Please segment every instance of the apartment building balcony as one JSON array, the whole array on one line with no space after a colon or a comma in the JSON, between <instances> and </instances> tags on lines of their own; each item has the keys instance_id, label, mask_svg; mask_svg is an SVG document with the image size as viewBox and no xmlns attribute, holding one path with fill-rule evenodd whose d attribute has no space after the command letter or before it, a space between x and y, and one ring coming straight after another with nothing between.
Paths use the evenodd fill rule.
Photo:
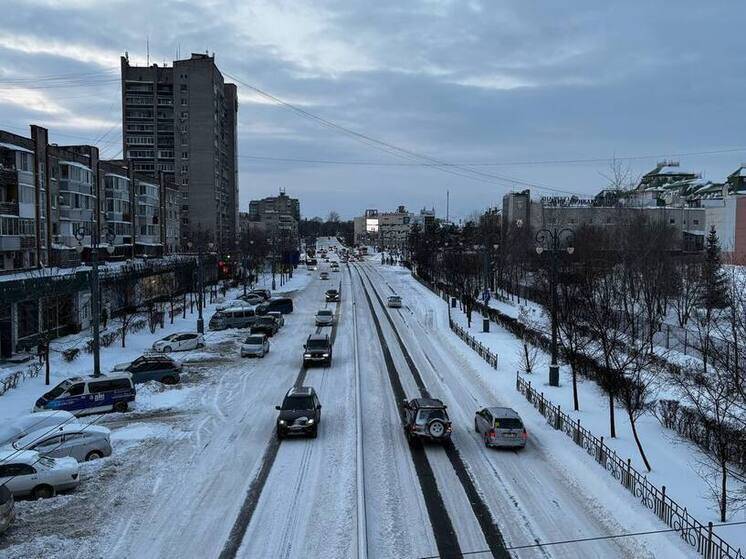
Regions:
<instances>
[{"instance_id":1,"label":"apartment building balcony","mask_svg":"<svg viewBox=\"0 0 746 559\"><path fill-rule=\"evenodd\" d=\"M0 215L4 215L19 216L19 205L17 201L11 201L7 202L0 202Z\"/></svg>"},{"instance_id":2,"label":"apartment building balcony","mask_svg":"<svg viewBox=\"0 0 746 559\"><path fill-rule=\"evenodd\" d=\"M129 106L152 106L153 102L152 95L134 96L127 95L125 98L125 104Z\"/></svg>"}]
</instances>

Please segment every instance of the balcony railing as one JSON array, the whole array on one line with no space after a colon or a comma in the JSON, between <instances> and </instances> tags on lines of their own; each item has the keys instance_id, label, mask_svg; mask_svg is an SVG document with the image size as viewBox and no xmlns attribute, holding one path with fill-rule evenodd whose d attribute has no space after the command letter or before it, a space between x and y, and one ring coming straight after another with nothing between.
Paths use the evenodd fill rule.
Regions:
<instances>
[{"instance_id":1,"label":"balcony railing","mask_svg":"<svg viewBox=\"0 0 746 559\"><path fill-rule=\"evenodd\" d=\"M0 202L0 215L8 215L19 216L19 206L17 201L12 201L8 202Z\"/></svg>"}]
</instances>

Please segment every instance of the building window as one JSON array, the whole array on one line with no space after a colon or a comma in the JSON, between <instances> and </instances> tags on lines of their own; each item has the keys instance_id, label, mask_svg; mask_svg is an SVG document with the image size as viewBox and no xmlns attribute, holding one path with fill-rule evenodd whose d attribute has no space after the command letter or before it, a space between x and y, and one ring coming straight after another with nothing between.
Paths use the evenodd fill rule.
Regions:
<instances>
[{"instance_id":1,"label":"building window","mask_svg":"<svg viewBox=\"0 0 746 559\"><path fill-rule=\"evenodd\" d=\"M181 156L182 159L188 159L189 157L189 155L187 151L182 151Z\"/></svg>"},{"instance_id":2,"label":"building window","mask_svg":"<svg viewBox=\"0 0 746 559\"><path fill-rule=\"evenodd\" d=\"M676 222L674 218L670 218L669 223L671 224L675 224Z\"/></svg>"},{"instance_id":3,"label":"building window","mask_svg":"<svg viewBox=\"0 0 746 559\"><path fill-rule=\"evenodd\" d=\"M698 219L694 219L693 222L694 225L699 225L699 221Z\"/></svg>"},{"instance_id":4,"label":"building window","mask_svg":"<svg viewBox=\"0 0 746 559\"><path fill-rule=\"evenodd\" d=\"M188 104L188 99L184 97L182 97L181 100L181 105L183 106L187 106Z\"/></svg>"},{"instance_id":5,"label":"building window","mask_svg":"<svg viewBox=\"0 0 746 559\"><path fill-rule=\"evenodd\" d=\"M188 85L186 84L181 84L180 86L180 90L181 92L185 92L188 91ZM187 76L182 76L182 78L185 78Z\"/></svg>"},{"instance_id":6,"label":"building window","mask_svg":"<svg viewBox=\"0 0 746 559\"><path fill-rule=\"evenodd\" d=\"M181 118L186 119L188 118L188 111L182 111L181 114Z\"/></svg>"}]
</instances>

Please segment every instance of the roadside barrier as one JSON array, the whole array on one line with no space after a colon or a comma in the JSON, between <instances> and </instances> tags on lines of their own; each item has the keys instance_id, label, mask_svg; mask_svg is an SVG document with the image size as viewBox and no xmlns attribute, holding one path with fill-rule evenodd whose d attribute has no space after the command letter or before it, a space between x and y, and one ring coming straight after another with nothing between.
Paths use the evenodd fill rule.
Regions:
<instances>
[{"instance_id":1,"label":"roadside barrier","mask_svg":"<svg viewBox=\"0 0 746 559\"><path fill-rule=\"evenodd\" d=\"M449 325L451 330L455 333L471 348L490 365L496 370L498 366L498 355L490 350L461 327L452 320L451 320L449 315Z\"/></svg>"},{"instance_id":2,"label":"roadside barrier","mask_svg":"<svg viewBox=\"0 0 746 559\"><path fill-rule=\"evenodd\" d=\"M4 395L8 391L16 387L25 380L38 377L42 365L36 363L26 367L25 369L11 373L0 379L0 396Z\"/></svg>"},{"instance_id":3,"label":"roadside barrier","mask_svg":"<svg viewBox=\"0 0 746 559\"><path fill-rule=\"evenodd\" d=\"M581 425L579 419L575 420L561 410L560 406L553 403L531 387L531 382L523 380L517 372L516 377L516 389L547 419L547 423L556 430L562 431L591 456L644 505L661 520L678 533L682 540L694 548L704 559L744 559L741 550L733 547L713 532L713 523L703 524L691 516L686 509L669 497L664 486L659 489L648 480L646 476L632 467L630 459L624 460L605 444L603 437L597 437Z\"/></svg>"}]
</instances>

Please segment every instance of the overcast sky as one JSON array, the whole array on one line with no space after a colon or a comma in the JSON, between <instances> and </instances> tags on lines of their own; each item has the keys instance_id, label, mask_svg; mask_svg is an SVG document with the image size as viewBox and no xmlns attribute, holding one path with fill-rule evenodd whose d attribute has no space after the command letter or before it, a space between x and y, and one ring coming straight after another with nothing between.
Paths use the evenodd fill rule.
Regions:
<instances>
[{"instance_id":1,"label":"overcast sky","mask_svg":"<svg viewBox=\"0 0 746 559\"><path fill-rule=\"evenodd\" d=\"M304 216L325 215L332 209L349 218L366 208L433 207L444 215L446 190L451 192L451 216L459 217L500 202L505 191L524 189L527 182L547 189L536 194L554 194L550 189L589 194L604 186L609 157L650 156L629 161L633 174L643 174L663 155L718 151L722 153L679 156L682 166L719 181L746 159L746 55L746 5L743 1L609 2L406 0L227 1L217 0L3 0L0 22L0 128L27 134L29 122L47 126L57 143L97 143L108 157L121 155L121 113L118 57L127 50L131 63L144 64L148 36L152 62L171 62L179 53L214 51L219 69L310 113L367 136L437 161L459 164L444 170L420 165L428 160L402 154L320 124L272 102L239 83L240 207L245 212L250 199L275 193L280 186L299 198ZM459 165L479 162L477 174ZM562 164L555 161L602 159Z\"/></svg>"}]
</instances>

